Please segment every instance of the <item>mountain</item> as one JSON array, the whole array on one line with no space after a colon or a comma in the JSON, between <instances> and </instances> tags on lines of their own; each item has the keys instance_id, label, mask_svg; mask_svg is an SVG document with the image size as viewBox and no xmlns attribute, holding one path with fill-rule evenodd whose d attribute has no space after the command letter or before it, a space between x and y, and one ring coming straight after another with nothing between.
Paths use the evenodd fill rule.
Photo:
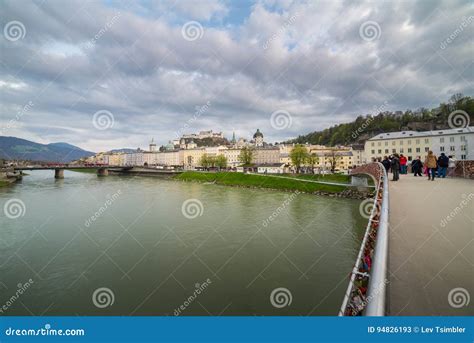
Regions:
<instances>
[{"instance_id":1,"label":"mountain","mask_svg":"<svg viewBox=\"0 0 474 343\"><path fill-rule=\"evenodd\" d=\"M362 144L366 140L380 133L409 130L418 131L436 130L464 126L474 123L474 99L469 96L464 96L461 94L455 94L450 99L448 103L441 103L438 107L431 109L422 108L414 111L408 110L404 112L400 111L391 112L387 111L380 112L376 115L358 116L353 122L336 125L324 130L312 132L289 141L286 143L305 143L327 145L331 146L338 145Z\"/></svg>"},{"instance_id":2,"label":"mountain","mask_svg":"<svg viewBox=\"0 0 474 343\"><path fill-rule=\"evenodd\" d=\"M13 159L37 161L66 163L80 158L94 155L96 153L84 150L76 146L63 142L47 144L42 144L14 137L0 136L0 158L9 160Z\"/></svg>"}]
</instances>

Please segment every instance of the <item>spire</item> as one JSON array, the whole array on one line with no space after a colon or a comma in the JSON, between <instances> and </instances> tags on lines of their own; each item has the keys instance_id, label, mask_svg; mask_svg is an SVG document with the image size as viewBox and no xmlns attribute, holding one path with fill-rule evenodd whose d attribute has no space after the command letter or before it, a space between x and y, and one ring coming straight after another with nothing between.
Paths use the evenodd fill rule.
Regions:
<instances>
[{"instance_id":1,"label":"spire","mask_svg":"<svg viewBox=\"0 0 474 343\"><path fill-rule=\"evenodd\" d=\"M236 131L233 131L232 141L230 142L235 143L236 143L235 132Z\"/></svg>"}]
</instances>

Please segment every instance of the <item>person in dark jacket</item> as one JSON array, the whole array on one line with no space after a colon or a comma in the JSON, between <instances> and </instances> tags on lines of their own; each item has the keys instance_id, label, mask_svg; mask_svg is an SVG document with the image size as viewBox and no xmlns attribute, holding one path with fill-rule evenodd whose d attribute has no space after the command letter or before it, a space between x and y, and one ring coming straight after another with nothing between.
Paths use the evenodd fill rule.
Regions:
<instances>
[{"instance_id":1,"label":"person in dark jacket","mask_svg":"<svg viewBox=\"0 0 474 343\"><path fill-rule=\"evenodd\" d=\"M399 181L400 163L398 155L398 154L394 154L391 162L391 166L393 177L392 181Z\"/></svg>"},{"instance_id":2,"label":"person in dark jacket","mask_svg":"<svg viewBox=\"0 0 474 343\"><path fill-rule=\"evenodd\" d=\"M390 169L391 163L387 156L384 156L384 158L381 163L382 163L385 168L387 173L388 173Z\"/></svg>"},{"instance_id":3,"label":"person in dark jacket","mask_svg":"<svg viewBox=\"0 0 474 343\"><path fill-rule=\"evenodd\" d=\"M423 164L419 155L413 162L412 160L412 170L414 174L414 176L422 176L421 171L422 173Z\"/></svg>"},{"instance_id":4,"label":"person in dark jacket","mask_svg":"<svg viewBox=\"0 0 474 343\"><path fill-rule=\"evenodd\" d=\"M446 176L447 169L449 165L449 158L443 153L441 153L437 160L438 168L438 177L440 177L445 178Z\"/></svg>"}]
</instances>

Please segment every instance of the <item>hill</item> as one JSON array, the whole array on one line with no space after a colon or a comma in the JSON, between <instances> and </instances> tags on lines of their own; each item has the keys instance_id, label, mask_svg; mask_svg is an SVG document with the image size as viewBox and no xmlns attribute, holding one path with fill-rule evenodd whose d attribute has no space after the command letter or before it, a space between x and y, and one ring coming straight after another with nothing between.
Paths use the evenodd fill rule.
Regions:
<instances>
[{"instance_id":1,"label":"hill","mask_svg":"<svg viewBox=\"0 0 474 343\"><path fill-rule=\"evenodd\" d=\"M64 142L47 144L42 144L14 137L10 137L0 136L0 158L10 160L14 159L23 160L66 163L80 158L94 155L96 153L84 150L78 147Z\"/></svg>"},{"instance_id":2,"label":"hill","mask_svg":"<svg viewBox=\"0 0 474 343\"><path fill-rule=\"evenodd\" d=\"M436 108L430 109L422 108L415 111L410 110L393 112L387 111L381 112L374 116L370 115L360 116L352 122L336 125L324 130L312 132L308 134L300 136L286 143L305 143L327 145L331 146L338 145L344 145L359 144L372 137L380 133L409 130L418 131L445 129L450 127L449 116L453 111L460 110L464 111L468 114L469 118L465 118L467 123L474 123L474 99L469 96L464 96L461 94L456 94L451 97L448 103L442 103ZM459 127L459 123L455 123L455 127Z\"/></svg>"}]
</instances>

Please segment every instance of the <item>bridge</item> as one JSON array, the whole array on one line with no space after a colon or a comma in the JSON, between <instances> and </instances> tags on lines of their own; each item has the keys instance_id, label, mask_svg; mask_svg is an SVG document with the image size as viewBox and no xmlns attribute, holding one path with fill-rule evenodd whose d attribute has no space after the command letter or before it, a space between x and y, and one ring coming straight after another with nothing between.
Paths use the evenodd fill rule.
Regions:
<instances>
[{"instance_id":1,"label":"bridge","mask_svg":"<svg viewBox=\"0 0 474 343\"><path fill-rule=\"evenodd\" d=\"M473 273L474 251L474 181L466 178L451 177L429 181L424 177L415 177L411 174L401 175L398 182L389 182L387 173L380 163L372 163L354 169L352 173L369 175L375 180L376 188L374 199L370 200L369 219L356 262L350 276L350 281L339 314L341 316L362 315L373 316L398 315L474 315L473 307L469 306L470 296L474 291ZM456 167L457 175L472 177L472 167L466 168L466 161L461 161ZM458 166L462 163L462 170L458 173Z\"/></svg>"},{"instance_id":2,"label":"bridge","mask_svg":"<svg viewBox=\"0 0 474 343\"><path fill-rule=\"evenodd\" d=\"M40 170L54 170L54 176L56 179L60 179L64 178L64 170L97 170L97 176L105 176L109 175L109 171L120 173L132 174L137 175L165 175L181 173L181 171L157 169L153 168L130 166L101 165L100 165L39 165L35 166L24 166L12 167L11 169L16 172Z\"/></svg>"}]
</instances>

